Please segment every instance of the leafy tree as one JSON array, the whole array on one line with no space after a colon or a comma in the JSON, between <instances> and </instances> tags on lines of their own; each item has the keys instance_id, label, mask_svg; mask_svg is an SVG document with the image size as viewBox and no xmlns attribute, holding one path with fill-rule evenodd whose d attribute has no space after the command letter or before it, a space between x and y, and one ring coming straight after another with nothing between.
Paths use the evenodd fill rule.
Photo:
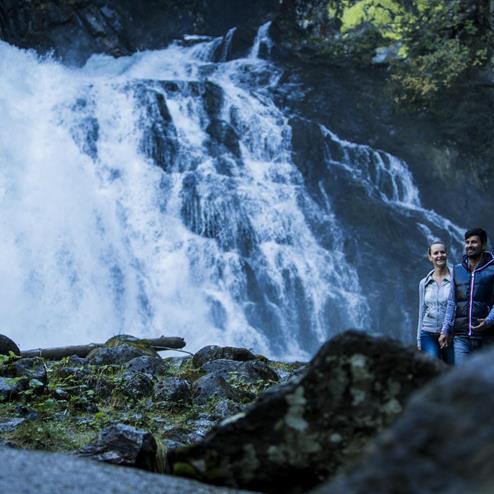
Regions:
<instances>
[{"instance_id":1,"label":"leafy tree","mask_svg":"<svg viewBox=\"0 0 494 494\"><path fill-rule=\"evenodd\" d=\"M426 103L437 92L451 87L470 71L487 63L493 52L494 38L490 22L490 0L328 0L328 13L341 21L342 42L353 43L352 32L364 24L371 25L381 35L373 41L391 44L399 44L401 57L391 65L391 76L395 86L395 98L397 102L419 104ZM352 54L352 49L347 48L346 53ZM375 43L369 49L375 49Z\"/></svg>"}]
</instances>

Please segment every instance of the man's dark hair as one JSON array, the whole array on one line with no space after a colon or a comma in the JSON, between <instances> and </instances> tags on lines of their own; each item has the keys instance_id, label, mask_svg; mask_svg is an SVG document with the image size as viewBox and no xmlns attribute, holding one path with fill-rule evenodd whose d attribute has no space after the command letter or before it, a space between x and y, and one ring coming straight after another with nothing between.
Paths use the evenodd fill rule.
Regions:
<instances>
[{"instance_id":1,"label":"man's dark hair","mask_svg":"<svg viewBox=\"0 0 494 494\"><path fill-rule=\"evenodd\" d=\"M471 237L473 236L477 236L479 237L482 244L484 246L487 242L487 233L481 228L474 228L469 230L465 232L464 239L466 240Z\"/></svg>"}]
</instances>

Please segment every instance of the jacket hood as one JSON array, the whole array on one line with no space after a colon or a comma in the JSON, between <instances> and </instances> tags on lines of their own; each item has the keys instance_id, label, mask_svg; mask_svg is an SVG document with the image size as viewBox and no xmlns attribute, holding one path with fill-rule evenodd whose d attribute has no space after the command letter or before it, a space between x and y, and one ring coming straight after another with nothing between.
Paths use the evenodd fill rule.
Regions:
<instances>
[{"instance_id":1,"label":"jacket hood","mask_svg":"<svg viewBox=\"0 0 494 494\"><path fill-rule=\"evenodd\" d=\"M494 263L494 257L492 253L487 251L485 251L482 255L482 257L474 272L476 272L480 271L493 263ZM469 269L468 259L466 255L463 256L462 264L464 268L468 271Z\"/></svg>"}]
</instances>

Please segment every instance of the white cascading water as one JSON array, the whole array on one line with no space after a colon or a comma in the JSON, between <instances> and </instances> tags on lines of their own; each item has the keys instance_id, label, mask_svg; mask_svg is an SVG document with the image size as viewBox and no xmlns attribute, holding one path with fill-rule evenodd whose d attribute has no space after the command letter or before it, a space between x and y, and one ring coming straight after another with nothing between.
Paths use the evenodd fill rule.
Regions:
<instances>
[{"instance_id":1,"label":"white cascading water","mask_svg":"<svg viewBox=\"0 0 494 494\"><path fill-rule=\"evenodd\" d=\"M269 93L281 75L274 65L259 58L260 47L269 50L268 25L263 25L247 57L227 62L233 30L223 38L192 38L163 50L144 52L128 57L93 56L83 68L70 68L0 42L0 256L0 331L14 339L22 348L98 342L121 332L149 338L162 334L184 336L191 351L208 344L246 346L272 357L305 359L335 330L331 328L332 310L344 313L348 326L365 327L370 312L355 269L346 261L343 247L344 231L332 211L330 196L322 207L313 202L304 189L304 179L291 159L291 130L286 116L274 105ZM388 155L343 141L326 129L321 131L344 151L339 158L328 157L328 165L343 166L369 189L394 206L416 210L425 217L424 226L435 221L456 234L456 227L432 212L423 210L407 166ZM309 216L325 224L333 239L332 249L322 248L307 221ZM365 153L372 154L372 165L362 164ZM391 189L383 182L390 178Z\"/></svg>"}]
</instances>

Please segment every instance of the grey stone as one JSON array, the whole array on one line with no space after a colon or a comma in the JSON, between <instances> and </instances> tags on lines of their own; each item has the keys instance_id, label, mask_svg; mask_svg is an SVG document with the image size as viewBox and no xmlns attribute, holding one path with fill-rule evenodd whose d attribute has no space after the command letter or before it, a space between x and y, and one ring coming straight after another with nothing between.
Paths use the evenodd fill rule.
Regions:
<instances>
[{"instance_id":1,"label":"grey stone","mask_svg":"<svg viewBox=\"0 0 494 494\"><path fill-rule=\"evenodd\" d=\"M200 370L206 373L222 372L226 374L237 371L242 364L242 362L226 359L218 359L216 360L209 361L202 365Z\"/></svg>"},{"instance_id":2,"label":"grey stone","mask_svg":"<svg viewBox=\"0 0 494 494\"><path fill-rule=\"evenodd\" d=\"M222 400L217 403L212 411L212 416L218 419L224 419L233 415L237 414L241 411L243 407L238 403L234 402L230 400Z\"/></svg>"},{"instance_id":3,"label":"grey stone","mask_svg":"<svg viewBox=\"0 0 494 494\"><path fill-rule=\"evenodd\" d=\"M165 475L159 475L140 470L100 463L67 455L13 449L0 446L0 492L4 493L27 494L52 494L56 493L71 494L129 494L142 493L165 494L210 494L217 493L234 494L244 492L236 490L209 486L193 481Z\"/></svg>"},{"instance_id":4,"label":"grey stone","mask_svg":"<svg viewBox=\"0 0 494 494\"><path fill-rule=\"evenodd\" d=\"M148 374L154 376L165 372L171 366L169 364L159 357L153 357L145 355L130 359L124 366L127 372L135 373L135 372Z\"/></svg>"},{"instance_id":5,"label":"grey stone","mask_svg":"<svg viewBox=\"0 0 494 494\"><path fill-rule=\"evenodd\" d=\"M255 360L255 355L247 349L243 348L229 347L222 347L214 345L210 345L202 348L193 356L193 362L194 366L199 367L210 361L220 359L226 359L240 361Z\"/></svg>"},{"instance_id":6,"label":"grey stone","mask_svg":"<svg viewBox=\"0 0 494 494\"><path fill-rule=\"evenodd\" d=\"M198 444L172 451L168 456L168 464L173 472L176 465L188 464L199 479L213 483L269 492L301 492L317 484L351 462L362 450L371 438L397 418L411 393L447 368L438 361L427 358L410 348L404 347L396 341L385 338L375 338L363 332L349 331L335 337L323 346L298 381L278 386L261 396L241 413L225 420ZM214 374L200 379L213 379Z\"/></svg>"},{"instance_id":7,"label":"grey stone","mask_svg":"<svg viewBox=\"0 0 494 494\"><path fill-rule=\"evenodd\" d=\"M158 450L156 441L150 433L125 424L115 424L103 429L93 443L90 444L79 450L78 455L85 457L89 457L96 460L119 465L130 466L154 472L163 471L165 465L161 465L158 456Z\"/></svg>"},{"instance_id":8,"label":"grey stone","mask_svg":"<svg viewBox=\"0 0 494 494\"><path fill-rule=\"evenodd\" d=\"M371 443L363 456L349 471L315 490L314 494L365 494L372 492L411 494L431 494L435 493L458 494L486 494L491 492L494 484L494 473L491 460L494 456L494 428L492 424L492 411L494 407L494 375L492 371L493 349L470 359L463 367L455 369L434 381L413 396L400 419Z\"/></svg>"},{"instance_id":9,"label":"grey stone","mask_svg":"<svg viewBox=\"0 0 494 494\"><path fill-rule=\"evenodd\" d=\"M217 373L213 373L204 376L196 380L192 385L193 397L194 402L198 404L205 404L210 400L216 400L229 399L235 401L249 401L253 399L254 395L250 393L237 389L230 385L222 376Z\"/></svg>"},{"instance_id":10,"label":"grey stone","mask_svg":"<svg viewBox=\"0 0 494 494\"><path fill-rule=\"evenodd\" d=\"M184 405L191 402L191 389L190 385L186 380L172 377L161 380L155 385L154 394L154 400L164 402L165 405L170 406Z\"/></svg>"},{"instance_id":11,"label":"grey stone","mask_svg":"<svg viewBox=\"0 0 494 494\"><path fill-rule=\"evenodd\" d=\"M260 360L255 360L253 361L248 361L241 364L237 370L239 377L246 382L252 383L259 381L265 381L278 382L279 378L278 374L268 365L264 362Z\"/></svg>"},{"instance_id":12,"label":"grey stone","mask_svg":"<svg viewBox=\"0 0 494 494\"><path fill-rule=\"evenodd\" d=\"M13 398L28 387L29 380L25 377L21 378L11 377L0 377L0 398L3 400L8 400Z\"/></svg>"},{"instance_id":13,"label":"grey stone","mask_svg":"<svg viewBox=\"0 0 494 494\"><path fill-rule=\"evenodd\" d=\"M91 364L98 365L121 365L137 357L149 355L149 351L137 348L137 347L124 343L113 347L103 347L93 350L88 356L88 360Z\"/></svg>"},{"instance_id":14,"label":"grey stone","mask_svg":"<svg viewBox=\"0 0 494 494\"><path fill-rule=\"evenodd\" d=\"M153 393L154 383L153 378L148 374L136 372L127 372L122 377L120 384L120 389L127 397L137 400L149 396Z\"/></svg>"},{"instance_id":15,"label":"grey stone","mask_svg":"<svg viewBox=\"0 0 494 494\"><path fill-rule=\"evenodd\" d=\"M29 379L35 379L41 382L46 385L48 382L48 378L47 371L45 365L43 361L40 357L36 357L32 358L24 358L20 359L15 362L14 367L15 373L17 377L26 377Z\"/></svg>"},{"instance_id":16,"label":"grey stone","mask_svg":"<svg viewBox=\"0 0 494 494\"><path fill-rule=\"evenodd\" d=\"M1 334L0 335L0 355L9 355L9 352L12 352L17 355L20 355L20 351L19 348L15 342L6 336Z\"/></svg>"},{"instance_id":17,"label":"grey stone","mask_svg":"<svg viewBox=\"0 0 494 494\"><path fill-rule=\"evenodd\" d=\"M10 432L14 430L20 425L26 421L26 418L0 418L0 432Z\"/></svg>"}]
</instances>

